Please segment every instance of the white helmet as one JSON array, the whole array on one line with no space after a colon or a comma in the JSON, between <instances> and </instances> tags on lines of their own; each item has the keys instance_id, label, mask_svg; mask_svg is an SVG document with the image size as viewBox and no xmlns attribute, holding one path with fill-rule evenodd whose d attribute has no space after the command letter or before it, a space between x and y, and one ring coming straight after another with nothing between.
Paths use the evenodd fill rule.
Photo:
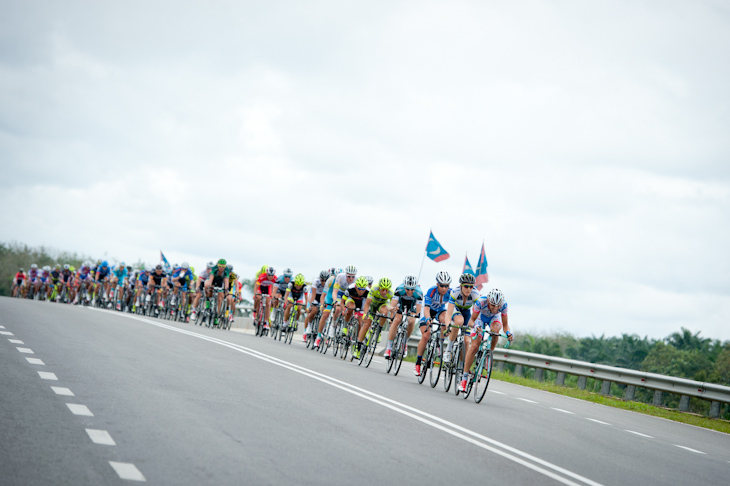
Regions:
<instances>
[{"instance_id":1,"label":"white helmet","mask_svg":"<svg viewBox=\"0 0 730 486\"><path fill-rule=\"evenodd\" d=\"M294 272L290 269L292 268L285 268L283 272L283 276L286 277L292 277L293 273Z\"/></svg>"},{"instance_id":2,"label":"white helmet","mask_svg":"<svg viewBox=\"0 0 730 486\"><path fill-rule=\"evenodd\" d=\"M37 264L33 263L31 266L31 269L36 269L38 268Z\"/></svg>"},{"instance_id":3,"label":"white helmet","mask_svg":"<svg viewBox=\"0 0 730 486\"><path fill-rule=\"evenodd\" d=\"M441 271L437 273L436 278L437 283L444 285L448 285L450 284L452 280L450 276L447 272L443 271Z\"/></svg>"},{"instance_id":4,"label":"white helmet","mask_svg":"<svg viewBox=\"0 0 730 486\"><path fill-rule=\"evenodd\" d=\"M189 265L188 262L184 262L181 264L181 268L185 270L187 270L189 269Z\"/></svg>"},{"instance_id":5,"label":"white helmet","mask_svg":"<svg viewBox=\"0 0 730 486\"><path fill-rule=\"evenodd\" d=\"M408 290L415 289L417 286L417 279L414 275L409 275L404 278L404 283L403 281L404 288Z\"/></svg>"},{"instance_id":6,"label":"white helmet","mask_svg":"<svg viewBox=\"0 0 730 486\"><path fill-rule=\"evenodd\" d=\"M368 286L372 287L373 282L374 280L372 276L365 276L365 278L368 282Z\"/></svg>"},{"instance_id":7,"label":"white helmet","mask_svg":"<svg viewBox=\"0 0 730 486\"><path fill-rule=\"evenodd\" d=\"M208 270L212 269L215 265L214 262L210 261L206 264L206 266Z\"/></svg>"},{"instance_id":8,"label":"white helmet","mask_svg":"<svg viewBox=\"0 0 730 486\"><path fill-rule=\"evenodd\" d=\"M357 268L353 265L348 265L345 269L345 273L349 275L356 275L357 273Z\"/></svg>"},{"instance_id":9,"label":"white helmet","mask_svg":"<svg viewBox=\"0 0 730 486\"><path fill-rule=\"evenodd\" d=\"M43 267L43 270L47 272L50 272L51 271L51 267L47 265Z\"/></svg>"},{"instance_id":10,"label":"white helmet","mask_svg":"<svg viewBox=\"0 0 730 486\"><path fill-rule=\"evenodd\" d=\"M487 295L487 300L490 304L500 307L504 302L504 296L500 289L491 289Z\"/></svg>"}]
</instances>

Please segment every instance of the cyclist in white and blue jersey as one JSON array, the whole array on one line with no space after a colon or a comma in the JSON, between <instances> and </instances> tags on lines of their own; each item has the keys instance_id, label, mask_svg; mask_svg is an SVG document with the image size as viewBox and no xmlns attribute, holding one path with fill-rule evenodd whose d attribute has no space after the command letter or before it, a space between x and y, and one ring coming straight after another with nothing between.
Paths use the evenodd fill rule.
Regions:
<instances>
[{"instance_id":1,"label":"cyclist in white and blue jersey","mask_svg":"<svg viewBox=\"0 0 730 486\"><path fill-rule=\"evenodd\" d=\"M417 277L410 275L405 277L403 283L396 288L391 307L396 307L396 313L393 321L390 327L385 355L385 360L390 359L392 351L393 342L397 333L397 329L403 319L403 315L411 312L420 315L423 302L423 293L420 287L417 283ZM407 338L409 338L414 328L416 317L409 317L407 327ZM407 353L407 346L405 352Z\"/></svg>"},{"instance_id":2,"label":"cyclist in white and blue jersey","mask_svg":"<svg viewBox=\"0 0 730 486\"><path fill-rule=\"evenodd\" d=\"M335 275L329 277L325 286L326 291L325 298L325 305L322 311L322 316L320 320L318 331L318 336L314 347L318 347L321 342L323 330L330 312L331 308L334 308L333 322L337 320L342 311L342 307L339 305L343 295L350 285L355 282L357 272L357 268L353 265L348 265L344 272L339 272ZM330 337L334 337L334 326L330 330Z\"/></svg>"},{"instance_id":3,"label":"cyclist in white and blue jersey","mask_svg":"<svg viewBox=\"0 0 730 486\"><path fill-rule=\"evenodd\" d=\"M471 273L463 273L459 279L459 288L452 290L449 296L446 313L446 322L449 323L453 322L455 326L461 326L469 322L471 315L471 308L476 301L480 296L479 292L473 288L475 284L475 276ZM453 328L450 333L444 358L445 362L450 362L452 358L453 343L455 342L458 335L458 328ZM465 344L468 345L469 336L465 336Z\"/></svg>"},{"instance_id":4,"label":"cyclist in white and blue jersey","mask_svg":"<svg viewBox=\"0 0 730 486\"><path fill-rule=\"evenodd\" d=\"M469 326L473 328L470 335L471 342L465 358L464 373L459 387L461 391L465 391L470 369L483 338L483 328L488 327L492 332L499 333L503 328L510 342L513 340L513 334L509 331L508 316L508 306L503 294L499 289L492 289L488 294L477 299L472 308L473 312L469 321ZM491 346L492 351L497 347L498 339L492 339Z\"/></svg>"},{"instance_id":5,"label":"cyclist in white and blue jersey","mask_svg":"<svg viewBox=\"0 0 730 486\"><path fill-rule=\"evenodd\" d=\"M321 303L325 289L325 285L329 276L329 272L323 269L320 273L318 278L313 282L307 303L308 309L305 321L305 330L303 336L305 343L310 332L311 328L311 321L315 317Z\"/></svg>"},{"instance_id":6,"label":"cyclist in white and blue jersey","mask_svg":"<svg viewBox=\"0 0 730 486\"><path fill-rule=\"evenodd\" d=\"M422 335L417 350L417 357L414 372L420 376L420 368L422 360L422 355L431 336L431 327L429 324L432 318L439 320L444 327L446 323L446 306L451 292L450 285L452 279L448 273L444 271L440 271L436 276L436 285L428 289L424 297L423 315L419 325Z\"/></svg>"}]
</instances>

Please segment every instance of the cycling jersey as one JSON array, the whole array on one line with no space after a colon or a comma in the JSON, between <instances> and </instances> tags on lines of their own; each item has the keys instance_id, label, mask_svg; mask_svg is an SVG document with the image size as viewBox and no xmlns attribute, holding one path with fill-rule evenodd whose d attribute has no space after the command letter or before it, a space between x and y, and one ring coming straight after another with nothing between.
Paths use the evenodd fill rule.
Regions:
<instances>
[{"instance_id":1,"label":"cycling jersey","mask_svg":"<svg viewBox=\"0 0 730 486\"><path fill-rule=\"evenodd\" d=\"M321 295L324 292L325 288L326 281L322 281L319 277L313 282L312 287L317 295Z\"/></svg>"},{"instance_id":2,"label":"cycling jersey","mask_svg":"<svg viewBox=\"0 0 730 486\"><path fill-rule=\"evenodd\" d=\"M224 280L229 277L229 272L226 267L223 272L219 272L216 267L212 273L213 280L212 283L213 287L223 288L224 284Z\"/></svg>"},{"instance_id":3,"label":"cycling jersey","mask_svg":"<svg viewBox=\"0 0 730 486\"><path fill-rule=\"evenodd\" d=\"M88 267L84 267L82 266L78 271L77 276L80 280L84 280L89 279L91 275L91 271Z\"/></svg>"},{"instance_id":4,"label":"cycling jersey","mask_svg":"<svg viewBox=\"0 0 730 486\"><path fill-rule=\"evenodd\" d=\"M382 296L380 290L379 286L377 284L373 286L368 294L367 298L371 300L371 304L369 312L371 314L378 311L379 308L385 304L389 303L392 298L394 294L392 288L388 290L385 296Z\"/></svg>"},{"instance_id":5,"label":"cycling jersey","mask_svg":"<svg viewBox=\"0 0 730 486\"><path fill-rule=\"evenodd\" d=\"M230 292L233 296L236 292L236 284L238 277L234 272L230 272L229 277L229 288L226 290L230 290Z\"/></svg>"},{"instance_id":6,"label":"cycling jersey","mask_svg":"<svg viewBox=\"0 0 730 486\"><path fill-rule=\"evenodd\" d=\"M286 291L288 287L292 282L291 281L291 277L287 277L281 276L277 279L276 283L277 287L277 292L283 295Z\"/></svg>"},{"instance_id":7,"label":"cycling jersey","mask_svg":"<svg viewBox=\"0 0 730 486\"><path fill-rule=\"evenodd\" d=\"M22 285L24 281L27 277L26 277L25 273L17 272L14 279L16 285Z\"/></svg>"},{"instance_id":8,"label":"cycling jersey","mask_svg":"<svg viewBox=\"0 0 730 486\"><path fill-rule=\"evenodd\" d=\"M401 284L395 289L394 295L398 300L398 312L402 313L405 312L413 311L417 305L421 305L423 302L423 293L419 285L410 297L407 295L406 290L403 284Z\"/></svg>"},{"instance_id":9,"label":"cycling jersey","mask_svg":"<svg viewBox=\"0 0 730 486\"><path fill-rule=\"evenodd\" d=\"M183 287L187 287L188 284L193 278L192 272L189 269L187 270L180 268L173 273L172 278L177 278L178 283Z\"/></svg>"},{"instance_id":10,"label":"cycling jersey","mask_svg":"<svg viewBox=\"0 0 730 486\"><path fill-rule=\"evenodd\" d=\"M149 279L152 281L153 285L160 286L162 286L163 279L164 280L166 281L167 275L163 270L159 274L155 271L149 275Z\"/></svg>"},{"instance_id":11,"label":"cycling jersey","mask_svg":"<svg viewBox=\"0 0 730 486\"><path fill-rule=\"evenodd\" d=\"M308 289L306 285L303 285L297 288L292 281L290 282L287 287L291 297L295 301L299 301L302 297L306 293Z\"/></svg>"},{"instance_id":12,"label":"cycling jersey","mask_svg":"<svg viewBox=\"0 0 730 486\"><path fill-rule=\"evenodd\" d=\"M270 276L265 272L260 274L256 281L259 286L259 291L263 294L272 295L272 291L277 281L277 276Z\"/></svg>"},{"instance_id":13,"label":"cycling jersey","mask_svg":"<svg viewBox=\"0 0 730 486\"><path fill-rule=\"evenodd\" d=\"M336 276L333 282L333 296L335 291L337 292L337 299L339 300L347 289L349 288L349 284L347 280L347 274L343 272Z\"/></svg>"},{"instance_id":14,"label":"cycling jersey","mask_svg":"<svg viewBox=\"0 0 730 486\"><path fill-rule=\"evenodd\" d=\"M432 287L426 292L424 301L425 305L429 307L433 311L435 311L431 313L432 317L435 313L437 313L444 309L446 304L448 301L451 291L449 288L446 293L442 296L438 291L438 285Z\"/></svg>"},{"instance_id":15,"label":"cycling jersey","mask_svg":"<svg viewBox=\"0 0 730 486\"><path fill-rule=\"evenodd\" d=\"M64 283L68 284L72 278L73 274L70 270L63 270L61 273L61 278Z\"/></svg>"},{"instance_id":16,"label":"cycling jersey","mask_svg":"<svg viewBox=\"0 0 730 486\"><path fill-rule=\"evenodd\" d=\"M489 310L488 301L486 296L482 296L474 303L473 310L474 312L480 314L475 325L480 326L480 321L483 323L490 324L495 321L499 321L501 323L502 316L507 316L508 306L506 302L502 304L496 313L493 313Z\"/></svg>"},{"instance_id":17,"label":"cycling jersey","mask_svg":"<svg viewBox=\"0 0 730 486\"><path fill-rule=\"evenodd\" d=\"M480 295L478 291L473 288L470 293L466 297L462 295L460 287L458 287L451 291L449 295L448 303L453 305L459 310L469 310L477 299L479 299Z\"/></svg>"},{"instance_id":18,"label":"cycling jersey","mask_svg":"<svg viewBox=\"0 0 730 486\"><path fill-rule=\"evenodd\" d=\"M110 275L111 271L110 267L106 266L108 267L100 267L96 270L95 277L96 280L99 281L104 279ZM126 273L126 268L125 271Z\"/></svg>"},{"instance_id":19,"label":"cycling jersey","mask_svg":"<svg viewBox=\"0 0 730 486\"><path fill-rule=\"evenodd\" d=\"M37 280L38 276L38 271L36 270L31 269L28 273L28 278L31 282L35 282Z\"/></svg>"},{"instance_id":20,"label":"cycling jersey","mask_svg":"<svg viewBox=\"0 0 730 486\"><path fill-rule=\"evenodd\" d=\"M121 268L115 268L112 272L118 279L121 282L126 278L128 277L128 272L125 266Z\"/></svg>"},{"instance_id":21,"label":"cycling jersey","mask_svg":"<svg viewBox=\"0 0 730 486\"><path fill-rule=\"evenodd\" d=\"M367 298L369 291L368 287L362 290L362 291L358 289L355 283L352 283L348 288L343 296L347 302L353 301L356 309L362 309L363 305L363 301Z\"/></svg>"},{"instance_id":22,"label":"cycling jersey","mask_svg":"<svg viewBox=\"0 0 730 486\"><path fill-rule=\"evenodd\" d=\"M54 271L50 272L50 276L51 280L54 285L57 284L61 275L61 273L60 271L52 270Z\"/></svg>"},{"instance_id":23,"label":"cycling jersey","mask_svg":"<svg viewBox=\"0 0 730 486\"><path fill-rule=\"evenodd\" d=\"M50 272L44 271L41 273L40 273L38 277L41 281L41 282L46 283L50 278Z\"/></svg>"}]
</instances>

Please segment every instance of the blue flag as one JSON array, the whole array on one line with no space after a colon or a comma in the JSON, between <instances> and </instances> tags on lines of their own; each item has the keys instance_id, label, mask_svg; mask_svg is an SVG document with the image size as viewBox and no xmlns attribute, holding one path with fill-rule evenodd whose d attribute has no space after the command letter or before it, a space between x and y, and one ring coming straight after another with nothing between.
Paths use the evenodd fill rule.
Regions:
<instances>
[{"instance_id":1,"label":"blue flag","mask_svg":"<svg viewBox=\"0 0 730 486\"><path fill-rule=\"evenodd\" d=\"M483 284L488 282L489 278L487 270L488 264L483 243L480 256L478 262L476 270L476 286L478 290L482 289Z\"/></svg>"},{"instance_id":2,"label":"blue flag","mask_svg":"<svg viewBox=\"0 0 730 486\"><path fill-rule=\"evenodd\" d=\"M170 265L168 261L162 252L163 251L160 251L161 261L163 264L165 268L165 270L169 272L170 270Z\"/></svg>"},{"instance_id":3,"label":"blue flag","mask_svg":"<svg viewBox=\"0 0 730 486\"><path fill-rule=\"evenodd\" d=\"M469 261L467 256L465 254L465 259L464 266L462 272L463 273L467 273L475 274L474 270Z\"/></svg>"},{"instance_id":4,"label":"blue flag","mask_svg":"<svg viewBox=\"0 0 730 486\"><path fill-rule=\"evenodd\" d=\"M435 238L432 232L430 232L429 240L426 248L427 256L431 259L437 262L443 261L449 258L449 254L441 245Z\"/></svg>"}]
</instances>

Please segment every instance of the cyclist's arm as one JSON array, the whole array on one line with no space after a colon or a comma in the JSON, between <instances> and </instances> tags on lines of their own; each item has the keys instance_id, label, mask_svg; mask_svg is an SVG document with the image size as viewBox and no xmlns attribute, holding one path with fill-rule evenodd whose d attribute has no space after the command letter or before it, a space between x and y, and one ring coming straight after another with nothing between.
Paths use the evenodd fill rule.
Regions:
<instances>
[{"instance_id":1,"label":"cyclist's arm","mask_svg":"<svg viewBox=\"0 0 730 486\"><path fill-rule=\"evenodd\" d=\"M446 324L450 324L451 322L454 311L454 305L453 303L449 303L447 307L446 314Z\"/></svg>"},{"instance_id":2,"label":"cyclist's arm","mask_svg":"<svg viewBox=\"0 0 730 486\"><path fill-rule=\"evenodd\" d=\"M364 315L367 315L369 309L372 302L372 298L368 297L363 305L363 307L362 311Z\"/></svg>"}]
</instances>

